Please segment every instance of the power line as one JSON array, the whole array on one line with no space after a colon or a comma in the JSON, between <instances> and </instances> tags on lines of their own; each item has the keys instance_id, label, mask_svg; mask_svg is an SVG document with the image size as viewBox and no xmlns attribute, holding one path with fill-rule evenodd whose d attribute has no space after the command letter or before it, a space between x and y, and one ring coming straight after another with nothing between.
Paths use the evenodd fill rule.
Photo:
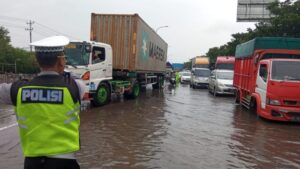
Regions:
<instances>
[{"instance_id":1,"label":"power line","mask_svg":"<svg viewBox=\"0 0 300 169\"><path fill-rule=\"evenodd\" d=\"M0 18L7 20L16 20L26 22L27 20L28 19L19 18L6 16L0 15Z\"/></svg>"},{"instance_id":2,"label":"power line","mask_svg":"<svg viewBox=\"0 0 300 169\"><path fill-rule=\"evenodd\" d=\"M59 32L55 30L54 29L44 25L37 22L36 23L36 24L47 29L59 34L64 35L69 37L73 37L71 38L78 39L76 38L75 38L74 37L64 33Z\"/></svg>"},{"instance_id":3,"label":"power line","mask_svg":"<svg viewBox=\"0 0 300 169\"><path fill-rule=\"evenodd\" d=\"M0 20L9 20L11 22L27 22L28 26L29 24L29 28L25 29L31 33L33 30L32 25L35 24L35 25L40 27L43 28L44 32L43 30L44 33L49 32L49 34L51 34L55 33L60 35L64 35L70 37L70 38L79 39L73 36L71 36L65 33L60 32L50 27L40 23L36 21L35 22L31 20L30 19L28 23L28 19L13 17L0 15ZM20 28L26 28L24 27L10 24L9 26L17 28L17 27ZM30 35L30 38L32 38L32 35ZM37 29L36 26L35 29ZM40 35L40 32L39 33Z\"/></svg>"},{"instance_id":4,"label":"power line","mask_svg":"<svg viewBox=\"0 0 300 169\"><path fill-rule=\"evenodd\" d=\"M24 26L20 26L11 24L0 24L2 26L8 27L17 28L24 29L25 27Z\"/></svg>"},{"instance_id":5,"label":"power line","mask_svg":"<svg viewBox=\"0 0 300 169\"><path fill-rule=\"evenodd\" d=\"M49 35L44 32L41 32L36 30L34 31L33 32L38 34L44 37L48 37Z\"/></svg>"}]
</instances>

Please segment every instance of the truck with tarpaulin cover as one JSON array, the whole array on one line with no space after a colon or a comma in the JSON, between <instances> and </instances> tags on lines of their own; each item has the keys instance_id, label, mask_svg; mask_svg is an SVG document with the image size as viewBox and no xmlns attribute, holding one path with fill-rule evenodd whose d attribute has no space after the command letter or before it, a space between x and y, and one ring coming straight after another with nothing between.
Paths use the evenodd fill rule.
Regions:
<instances>
[{"instance_id":1,"label":"truck with tarpaulin cover","mask_svg":"<svg viewBox=\"0 0 300 169\"><path fill-rule=\"evenodd\" d=\"M235 54L234 81L234 85L237 89L236 98L236 102L256 112L258 116L268 119L278 121L295 121L300 122L300 52L300 38L272 37L259 37L237 46Z\"/></svg>"},{"instance_id":2,"label":"truck with tarpaulin cover","mask_svg":"<svg viewBox=\"0 0 300 169\"><path fill-rule=\"evenodd\" d=\"M234 66L235 58L234 56L217 56L217 57L214 68L217 69L233 70L234 70Z\"/></svg>"},{"instance_id":3,"label":"truck with tarpaulin cover","mask_svg":"<svg viewBox=\"0 0 300 169\"><path fill-rule=\"evenodd\" d=\"M198 56L191 59L192 64L192 68L190 69L197 68L209 68L209 58L205 56Z\"/></svg>"},{"instance_id":4,"label":"truck with tarpaulin cover","mask_svg":"<svg viewBox=\"0 0 300 169\"><path fill-rule=\"evenodd\" d=\"M91 24L90 41L71 41L65 50L67 57L67 70L79 78L83 79L89 92L85 96L90 99L94 105L99 106L109 103L112 94L124 95L125 98L136 98L142 89L147 85L152 85L153 89L158 89L163 85L166 68L167 52L167 43L137 14L129 15L107 14L99 14L91 13Z\"/></svg>"}]
</instances>

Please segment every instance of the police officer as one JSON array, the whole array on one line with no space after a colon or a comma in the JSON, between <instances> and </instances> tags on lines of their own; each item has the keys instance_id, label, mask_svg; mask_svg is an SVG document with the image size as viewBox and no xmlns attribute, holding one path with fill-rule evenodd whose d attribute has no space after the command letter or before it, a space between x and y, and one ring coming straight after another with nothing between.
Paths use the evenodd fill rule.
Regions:
<instances>
[{"instance_id":1,"label":"police officer","mask_svg":"<svg viewBox=\"0 0 300 169\"><path fill-rule=\"evenodd\" d=\"M176 83L177 85L180 81L180 76L178 71L176 71L175 74Z\"/></svg>"},{"instance_id":2,"label":"police officer","mask_svg":"<svg viewBox=\"0 0 300 169\"><path fill-rule=\"evenodd\" d=\"M79 130L80 120L79 116L80 108L80 102L84 94L84 85L80 80L62 76L64 72L64 67L66 62L64 52L64 46L69 43L68 37L60 36L54 36L30 44L35 47L36 58L41 70L40 75L29 81L18 81L12 84L0 84L0 103L13 104L15 108L19 130L21 145L25 159L24 164L24 169L78 169L80 168L75 158L74 153L80 149L79 136Z\"/></svg>"}]
</instances>

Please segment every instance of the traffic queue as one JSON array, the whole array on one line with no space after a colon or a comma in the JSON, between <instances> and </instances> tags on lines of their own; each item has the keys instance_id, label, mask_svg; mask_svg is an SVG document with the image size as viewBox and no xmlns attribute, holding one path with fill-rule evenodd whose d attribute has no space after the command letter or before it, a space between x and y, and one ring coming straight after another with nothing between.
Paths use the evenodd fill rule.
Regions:
<instances>
[{"instance_id":1,"label":"traffic queue","mask_svg":"<svg viewBox=\"0 0 300 169\"><path fill-rule=\"evenodd\" d=\"M238 45L236 48L235 56L218 56L213 69L209 66L208 57L195 57L192 61L192 67L190 71L185 70L180 73L180 83L189 83L191 88L207 88L210 93L214 96L221 95L231 95L235 96L235 103L239 104L244 107L254 112L262 118L277 121L287 121L300 122L300 61L300 38L272 37L260 37Z\"/></svg>"}]
</instances>

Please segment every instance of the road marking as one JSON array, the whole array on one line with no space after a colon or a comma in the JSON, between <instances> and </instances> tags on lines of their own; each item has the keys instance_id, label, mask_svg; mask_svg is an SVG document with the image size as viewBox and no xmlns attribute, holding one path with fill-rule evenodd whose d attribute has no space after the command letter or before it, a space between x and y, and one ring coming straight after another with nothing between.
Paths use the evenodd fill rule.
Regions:
<instances>
[{"instance_id":1,"label":"road marking","mask_svg":"<svg viewBox=\"0 0 300 169\"><path fill-rule=\"evenodd\" d=\"M0 127L0 131L13 127L17 125L17 123L12 124L1 128Z\"/></svg>"}]
</instances>

